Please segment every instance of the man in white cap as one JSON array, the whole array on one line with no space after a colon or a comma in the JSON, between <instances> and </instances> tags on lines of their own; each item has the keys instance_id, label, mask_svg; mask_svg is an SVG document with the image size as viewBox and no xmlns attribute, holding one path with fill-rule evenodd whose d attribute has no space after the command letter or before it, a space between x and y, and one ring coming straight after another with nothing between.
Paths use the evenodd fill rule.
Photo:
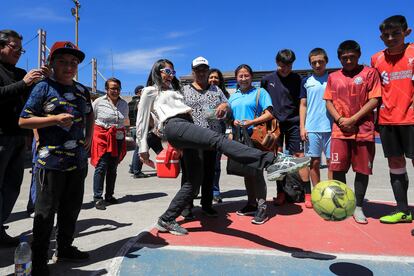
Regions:
<instances>
[{"instance_id":1,"label":"man in white cap","mask_svg":"<svg viewBox=\"0 0 414 276\"><path fill-rule=\"evenodd\" d=\"M192 69L193 83L183 86L183 91L185 103L192 108L192 117L195 124L202 127L211 129L221 134L222 128L220 121L216 118L222 118L226 114L228 107L227 98L218 86L208 84L208 77L209 65L207 59L201 56L196 58L192 62ZM217 211L212 208L213 194L213 188L215 169L216 158L217 152L212 150L193 150L196 152L193 154L194 160L189 164L183 164L182 185L185 181L189 181L194 184L194 196L196 196L201 185L201 203L203 215L211 217L218 217ZM194 218L191 211L192 207L192 201L182 213L182 216L186 219L190 219ZM198 179L188 179L186 171L190 171L199 170L199 173L193 173ZM203 164L195 166L193 164Z\"/></svg>"}]
</instances>

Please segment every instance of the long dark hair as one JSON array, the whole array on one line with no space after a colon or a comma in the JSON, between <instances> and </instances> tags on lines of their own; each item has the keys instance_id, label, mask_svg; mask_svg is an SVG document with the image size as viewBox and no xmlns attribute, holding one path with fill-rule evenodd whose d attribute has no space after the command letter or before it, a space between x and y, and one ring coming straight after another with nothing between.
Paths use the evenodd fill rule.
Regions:
<instances>
[{"instance_id":1,"label":"long dark hair","mask_svg":"<svg viewBox=\"0 0 414 276\"><path fill-rule=\"evenodd\" d=\"M251 67L249 65L245 64L242 64L238 66L235 70L235 76L237 80L237 78L238 72L242 69L246 69L250 74L252 77L253 79L253 71ZM237 90L240 87L238 83L237 84Z\"/></svg>"},{"instance_id":2,"label":"long dark hair","mask_svg":"<svg viewBox=\"0 0 414 276\"><path fill-rule=\"evenodd\" d=\"M170 60L166 59L159 59L159 60L155 62L148 77L147 81L146 86L151 86L155 85L159 87L160 89L162 86L162 79L160 70L166 67L167 64L174 68L173 64ZM172 87L175 91L176 90L180 91L181 89L179 80L174 76L172 82L171 81Z\"/></svg>"},{"instance_id":3,"label":"long dark hair","mask_svg":"<svg viewBox=\"0 0 414 276\"><path fill-rule=\"evenodd\" d=\"M231 97L230 96L229 92L226 89L224 78L222 73L219 69L215 68L211 68L208 73L208 79L212 73L217 73L219 78L219 84L217 85L222 91L227 98Z\"/></svg>"}]
</instances>

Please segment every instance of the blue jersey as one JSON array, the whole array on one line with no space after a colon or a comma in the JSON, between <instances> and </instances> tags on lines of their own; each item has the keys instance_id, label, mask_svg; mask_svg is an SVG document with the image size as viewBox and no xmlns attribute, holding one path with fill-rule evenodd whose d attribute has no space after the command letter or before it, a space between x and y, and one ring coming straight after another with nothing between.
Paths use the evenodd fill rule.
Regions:
<instances>
[{"instance_id":1,"label":"blue jersey","mask_svg":"<svg viewBox=\"0 0 414 276\"><path fill-rule=\"evenodd\" d=\"M68 113L74 116L71 128L65 128L56 125L38 129L39 139L39 144L35 161L36 167L62 171L70 171L76 169L87 167L87 153L83 146L85 142L85 135L86 115L93 111L92 110L89 91L82 85L76 82L70 86L62 85L51 79L46 79L36 84L33 88L29 98L19 116L23 118L29 118L33 116L42 117L64 113Z\"/></svg>"},{"instance_id":2,"label":"blue jersey","mask_svg":"<svg viewBox=\"0 0 414 276\"><path fill-rule=\"evenodd\" d=\"M273 107L271 98L268 92L264 88L260 88L260 94L258 103L256 111L256 99L259 88L254 87L248 91L243 93L238 89L235 93L230 96L229 101L230 106L232 110L233 118L236 120L253 120L255 116L257 117L261 116L262 112L268 108ZM253 126L250 126L249 129L253 129Z\"/></svg>"},{"instance_id":3,"label":"blue jersey","mask_svg":"<svg viewBox=\"0 0 414 276\"><path fill-rule=\"evenodd\" d=\"M318 77L319 76L312 75L303 79L301 89L300 98L306 98L307 102L307 109L306 116L305 127L308 132L331 132L332 119L329 113L326 108L326 103L323 99L324 92L326 87L328 76L328 72L322 76Z\"/></svg>"}]
</instances>

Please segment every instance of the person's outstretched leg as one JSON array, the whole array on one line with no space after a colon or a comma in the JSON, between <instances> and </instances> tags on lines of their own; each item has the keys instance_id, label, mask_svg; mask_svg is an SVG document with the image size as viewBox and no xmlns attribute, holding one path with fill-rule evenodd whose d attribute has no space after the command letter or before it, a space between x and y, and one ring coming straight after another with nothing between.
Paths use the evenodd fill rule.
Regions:
<instances>
[{"instance_id":1,"label":"person's outstretched leg","mask_svg":"<svg viewBox=\"0 0 414 276\"><path fill-rule=\"evenodd\" d=\"M196 126L188 120L179 117L175 117L168 120L165 126L164 132L168 141L173 146L179 148L214 149L223 153L230 158L254 168L262 170L266 168L268 174L267 177L269 181L271 181L281 177L288 173L299 170L299 169L308 165L310 161L309 157L299 158L281 158L275 157L273 152L265 152L228 139L223 135L209 129Z\"/></svg>"}]
</instances>

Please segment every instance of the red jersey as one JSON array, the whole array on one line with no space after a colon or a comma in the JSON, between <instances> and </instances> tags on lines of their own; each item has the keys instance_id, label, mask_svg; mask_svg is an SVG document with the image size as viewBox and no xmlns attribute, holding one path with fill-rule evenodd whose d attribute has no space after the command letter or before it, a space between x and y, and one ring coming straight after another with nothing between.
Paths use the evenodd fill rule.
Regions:
<instances>
[{"instance_id":1,"label":"red jersey","mask_svg":"<svg viewBox=\"0 0 414 276\"><path fill-rule=\"evenodd\" d=\"M381 76L383 89L382 100L382 104L379 110L379 125L414 125L414 119L413 99L414 91L413 77L414 65L414 44L409 44L403 53L392 55L386 50L381 51L372 56L371 61L371 65L378 70Z\"/></svg>"},{"instance_id":2,"label":"red jersey","mask_svg":"<svg viewBox=\"0 0 414 276\"><path fill-rule=\"evenodd\" d=\"M362 70L353 77L345 75L341 69L329 75L324 97L325 100L332 100L334 107L341 116L348 118L356 113L372 98L376 98L381 97L381 86L379 74L375 69L364 66ZM332 138L349 139L354 139L358 141L374 141L374 119L373 112L360 119L356 124L357 128L354 132L342 132L340 128L335 124L333 124L332 131Z\"/></svg>"}]
</instances>

